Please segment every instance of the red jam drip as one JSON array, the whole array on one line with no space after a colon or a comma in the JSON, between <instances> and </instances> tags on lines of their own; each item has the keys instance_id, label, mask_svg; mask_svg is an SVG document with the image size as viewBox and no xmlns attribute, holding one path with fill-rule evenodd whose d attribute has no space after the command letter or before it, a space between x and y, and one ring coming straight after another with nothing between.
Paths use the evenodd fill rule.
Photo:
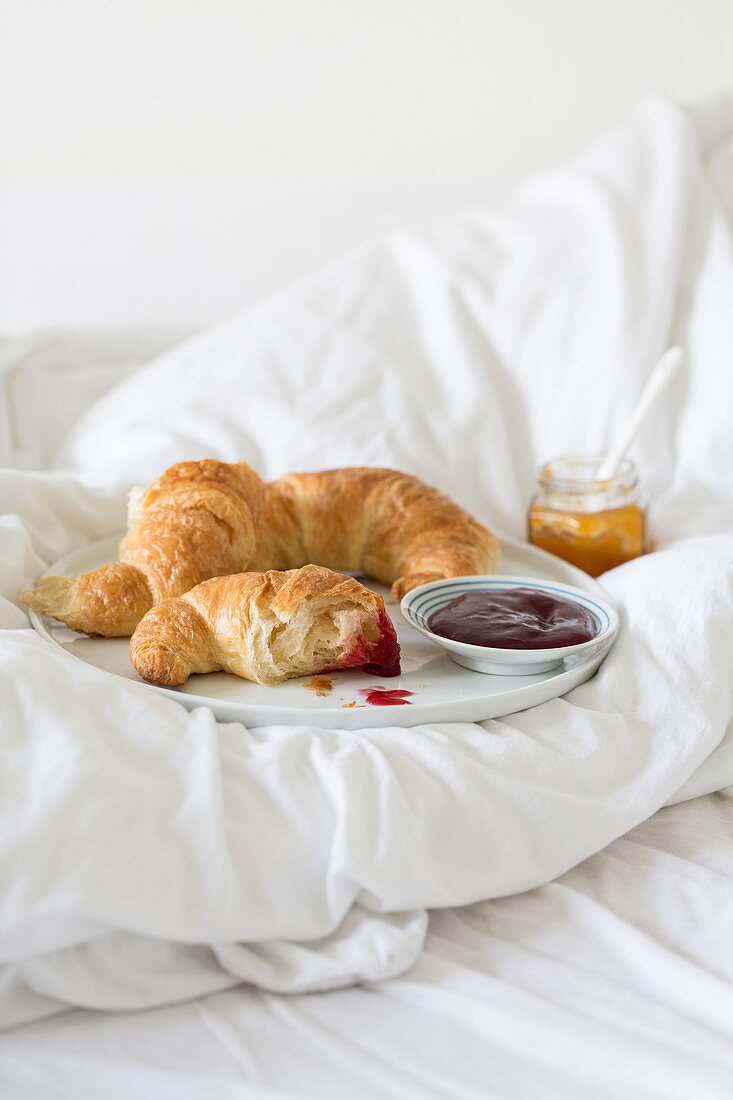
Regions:
<instances>
[{"instance_id":1,"label":"red jam drip","mask_svg":"<svg viewBox=\"0 0 733 1100\"><path fill-rule=\"evenodd\" d=\"M379 612L379 622L380 636L376 642L369 642L362 636L356 638L351 648L340 658L338 668L351 668L360 667L363 671L377 676L390 677L399 675L401 671L400 658L400 649L395 629L383 608Z\"/></svg>"},{"instance_id":2,"label":"red jam drip","mask_svg":"<svg viewBox=\"0 0 733 1100\"><path fill-rule=\"evenodd\" d=\"M367 704L378 706L401 705L410 705L410 701L407 697L415 693L401 689L389 689L377 687L372 689L359 689L358 694L362 696Z\"/></svg>"},{"instance_id":3,"label":"red jam drip","mask_svg":"<svg viewBox=\"0 0 733 1100\"><path fill-rule=\"evenodd\" d=\"M520 649L531 650L557 648L584 642L596 636L597 626L593 616L577 603L541 590L525 586L501 591L475 591L464 594L431 615L428 620L428 627L435 634L461 642L504 649Z\"/></svg>"}]
</instances>

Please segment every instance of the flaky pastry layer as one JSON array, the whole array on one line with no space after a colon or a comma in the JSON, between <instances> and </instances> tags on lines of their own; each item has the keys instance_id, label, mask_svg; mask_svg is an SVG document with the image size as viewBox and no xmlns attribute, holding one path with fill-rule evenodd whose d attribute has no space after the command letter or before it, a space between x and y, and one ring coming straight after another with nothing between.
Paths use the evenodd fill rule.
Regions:
<instances>
[{"instance_id":1,"label":"flaky pastry layer","mask_svg":"<svg viewBox=\"0 0 733 1100\"><path fill-rule=\"evenodd\" d=\"M205 673L222 669L266 686L295 677L354 667L385 677L399 674L399 647L393 626L385 611L382 598L355 580L314 564L288 571L251 572L207 580L179 598L167 600L148 611L137 627L130 641L130 658L136 670L145 680L165 687L183 684L192 673Z\"/></svg>"}]
</instances>

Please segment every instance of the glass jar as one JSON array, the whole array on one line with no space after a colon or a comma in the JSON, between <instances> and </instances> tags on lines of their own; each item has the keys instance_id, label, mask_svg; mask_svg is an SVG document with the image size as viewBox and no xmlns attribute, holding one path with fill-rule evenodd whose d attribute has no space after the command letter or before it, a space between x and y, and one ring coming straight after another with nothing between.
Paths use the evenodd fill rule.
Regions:
<instances>
[{"instance_id":1,"label":"glass jar","mask_svg":"<svg viewBox=\"0 0 733 1100\"><path fill-rule=\"evenodd\" d=\"M570 455L556 459L542 466L538 475L537 490L531 501L528 514L529 541L564 559L594 577L645 552L648 548L647 502L639 495L636 468L629 459L623 459L613 479L601 482L595 479L603 458Z\"/></svg>"}]
</instances>

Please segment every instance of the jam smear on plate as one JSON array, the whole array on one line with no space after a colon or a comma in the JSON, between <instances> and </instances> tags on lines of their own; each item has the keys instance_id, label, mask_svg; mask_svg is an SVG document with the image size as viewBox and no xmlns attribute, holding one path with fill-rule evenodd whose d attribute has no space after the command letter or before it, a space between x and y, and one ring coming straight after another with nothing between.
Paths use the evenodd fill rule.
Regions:
<instances>
[{"instance_id":1,"label":"jam smear on plate","mask_svg":"<svg viewBox=\"0 0 733 1100\"><path fill-rule=\"evenodd\" d=\"M372 689L358 689L358 694L364 697L366 703L372 705L378 706L399 705L410 705L410 701L407 697L415 693L402 689L390 689L377 687Z\"/></svg>"},{"instance_id":2,"label":"jam smear on plate","mask_svg":"<svg viewBox=\"0 0 733 1100\"><path fill-rule=\"evenodd\" d=\"M595 637L598 631L596 621L587 610L571 600L540 589L519 587L495 591L485 590L465 593L431 615L428 620L428 627L434 634L470 644L505 649L543 649L558 648L585 642Z\"/></svg>"}]
</instances>

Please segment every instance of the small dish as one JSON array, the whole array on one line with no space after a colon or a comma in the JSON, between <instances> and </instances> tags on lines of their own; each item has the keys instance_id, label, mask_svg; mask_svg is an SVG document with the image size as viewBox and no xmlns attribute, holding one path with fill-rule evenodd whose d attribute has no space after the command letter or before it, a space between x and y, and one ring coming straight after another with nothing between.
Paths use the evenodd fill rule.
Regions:
<instances>
[{"instance_id":1,"label":"small dish","mask_svg":"<svg viewBox=\"0 0 733 1100\"><path fill-rule=\"evenodd\" d=\"M451 578L430 582L412 590L401 600L400 611L410 625L445 650L451 659L462 666L481 673L515 676L538 674L557 668L568 658L587 658L612 644L619 627L619 616L611 604L574 586L551 580L544 581L531 577L500 575L477 575ZM586 642L550 649L510 649L487 647L454 640L433 633L428 626L428 620L432 614L467 592L506 590L520 587L528 587L571 600L589 612L597 624L597 635Z\"/></svg>"}]
</instances>

